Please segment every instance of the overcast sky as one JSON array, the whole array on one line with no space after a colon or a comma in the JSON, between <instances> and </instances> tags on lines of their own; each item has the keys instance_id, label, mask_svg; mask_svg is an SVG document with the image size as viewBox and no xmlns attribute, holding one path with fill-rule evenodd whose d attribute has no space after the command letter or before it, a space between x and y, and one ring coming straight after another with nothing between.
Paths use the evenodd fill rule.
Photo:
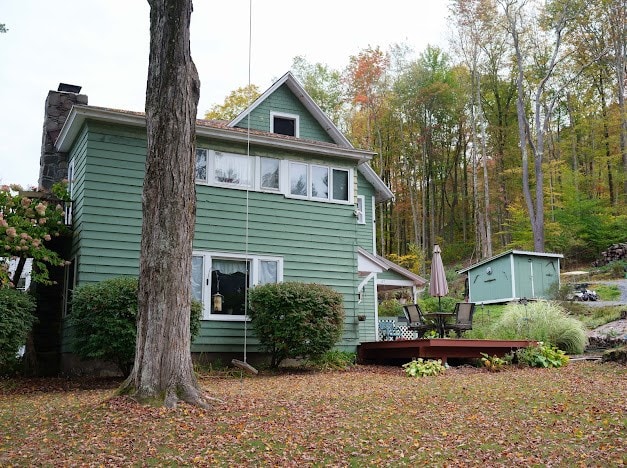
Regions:
<instances>
[{"instance_id":1,"label":"overcast sky","mask_svg":"<svg viewBox=\"0 0 627 468\"><path fill-rule=\"evenodd\" d=\"M0 0L0 22L5 24L9 32L0 36L0 183L37 184L45 97L62 82L81 86L91 105L138 111L143 111L149 47L149 8L146 0ZM252 18L251 81L263 91L288 70L295 56L302 55L311 63L321 62L335 69L344 69L351 56L370 46L385 49L396 43L406 43L419 53L429 44L445 46L448 0L318 0L314 1L278 0L252 0ZM214 103L222 103L229 92L248 84L249 0L195 0L192 17L191 38L192 55L201 79L201 92L198 110L201 117Z\"/></svg>"}]
</instances>

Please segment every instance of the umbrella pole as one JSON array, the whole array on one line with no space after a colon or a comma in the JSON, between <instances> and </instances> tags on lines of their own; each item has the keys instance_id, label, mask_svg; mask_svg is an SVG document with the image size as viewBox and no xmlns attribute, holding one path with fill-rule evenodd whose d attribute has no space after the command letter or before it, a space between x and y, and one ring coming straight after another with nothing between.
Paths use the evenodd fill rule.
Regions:
<instances>
[{"instance_id":1,"label":"umbrella pole","mask_svg":"<svg viewBox=\"0 0 627 468\"><path fill-rule=\"evenodd\" d=\"M438 296L438 311L441 312L442 312L441 305L441 296Z\"/></svg>"}]
</instances>

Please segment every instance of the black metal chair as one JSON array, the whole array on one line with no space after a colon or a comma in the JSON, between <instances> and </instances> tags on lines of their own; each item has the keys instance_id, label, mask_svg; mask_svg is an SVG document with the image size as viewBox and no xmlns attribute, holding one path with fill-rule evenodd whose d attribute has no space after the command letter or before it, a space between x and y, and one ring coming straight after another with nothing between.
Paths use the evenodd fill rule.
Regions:
<instances>
[{"instance_id":1,"label":"black metal chair","mask_svg":"<svg viewBox=\"0 0 627 468\"><path fill-rule=\"evenodd\" d=\"M411 330L417 331L418 338L421 338L428 331L434 328L433 324L430 324L425 318L418 304L408 304L403 306L403 309L408 322L408 329Z\"/></svg>"},{"instance_id":2,"label":"black metal chair","mask_svg":"<svg viewBox=\"0 0 627 468\"><path fill-rule=\"evenodd\" d=\"M455 323L445 326L445 330L455 330L457 337L461 337L461 333L468 330L472 330L472 323L475 307L475 303L465 302L458 302L455 306L454 313L455 319Z\"/></svg>"}]
</instances>

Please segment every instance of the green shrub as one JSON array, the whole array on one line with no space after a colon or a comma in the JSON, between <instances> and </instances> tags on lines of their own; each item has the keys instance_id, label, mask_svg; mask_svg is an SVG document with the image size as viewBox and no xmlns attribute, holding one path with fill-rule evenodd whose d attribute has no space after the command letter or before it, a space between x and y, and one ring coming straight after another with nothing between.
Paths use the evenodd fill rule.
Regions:
<instances>
[{"instance_id":1,"label":"green shrub","mask_svg":"<svg viewBox=\"0 0 627 468\"><path fill-rule=\"evenodd\" d=\"M414 359L410 362L402 365L407 375L411 377L421 377L438 375L446 371L446 365L443 365L441 360L424 360L421 358L417 359Z\"/></svg>"},{"instance_id":2,"label":"green shrub","mask_svg":"<svg viewBox=\"0 0 627 468\"><path fill-rule=\"evenodd\" d=\"M396 299L389 299L381 302L378 307L378 312L380 317L394 317L403 316L404 313L402 304Z\"/></svg>"},{"instance_id":3,"label":"green shrub","mask_svg":"<svg viewBox=\"0 0 627 468\"><path fill-rule=\"evenodd\" d=\"M271 357L271 367L277 367L283 359L300 357L311 359L320 356L331 349L341 337L344 315L342 295L327 286L322 285L293 282L286 282L278 284L268 284L255 287L249 293L249 312L254 330L262 345Z\"/></svg>"},{"instance_id":4,"label":"green shrub","mask_svg":"<svg viewBox=\"0 0 627 468\"><path fill-rule=\"evenodd\" d=\"M136 339L138 300L137 301L138 281L136 277L119 277L96 283L82 285L75 289L72 298L72 309L69 321L74 328L75 336L72 350L83 359L99 359L114 363L126 377L130 372L134 361ZM193 300L190 321L190 330L193 338L199 331L202 306L199 302Z\"/></svg>"},{"instance_id":5,"label":"green shrub","mask_svg":"<svg viewBox=\"0 0 627 468\"><path fill-rule=\"evenodd\" d=\"M500 318L490 329L488 333L488 338L497 339L530 339L544 342L557 347L569 354L582 354L587 344L587 331L585 325L574 317L568 316L561 306L554 302L538 301L531 302L526 305L515 303L508 304Z\"/></svg>"},{"instance_id":6,"label":"green shrub","mask_svg":"<svg viewBox=\"0 0 627 468\"><path fill-rule=\"evenodd\" d=\"M537 345L522 348L516 351L516 358L520 364L527 365L531 367L541 367L545 368L554 367L561 367L567 365L569 358L565 354L565 352L553 346L548 345L542 342L538 342Z\"/></svg>"},{"instance_id":7,"label":"green shrub","mask_svg":"<svg viewBox=\"0 0 627 468\"><path fill-rule=\"evenodd\" d=\"M16 370L19 359L17 355L19 348L25 344L28 335L35 320L33 313L35 309L35 301L33 297L28 294L15 289L4 288L0 288L0 372L3 373Z\"/></svg>"},{"instance_id":8,"label":"green shrub","mask_svg":"<svg viewBox=\"0 0 627 468\"><path fill-rule=\"evenodd\" d=\"M456 298L447 296L440 298L440 302L437 297L433 297L428 295L428 293L425 293L419 303L421 307L424 312L435 312L440 310L448 312L452 312L454 310L456 302L460 302Z\"/></svg>"},{"instance_id":9,"label":"green shrub","mask_svg":"<svg viewBox=\"0 0 627 468\"><path fill-rule=\"evenodd\" d=\"M496 356L497 355L490 356L486 353L481 353L482 356L480 360L483 366L487 369L492 372L499 372L505 369L511 362L513 358L512 354L508 354L502 357Z\"/></svg>"}]
</instances>

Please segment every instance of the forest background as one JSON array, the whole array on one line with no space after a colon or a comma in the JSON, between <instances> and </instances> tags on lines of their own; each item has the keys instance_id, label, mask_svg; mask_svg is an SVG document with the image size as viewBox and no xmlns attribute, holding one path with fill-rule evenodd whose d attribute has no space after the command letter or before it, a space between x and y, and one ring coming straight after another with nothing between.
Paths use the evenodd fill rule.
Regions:
<instances>
[{"instance_id":1,"label":"forest background","mask_svg":"<svg viewBox=\"0 0 627 468\"><path fill-rule=\"evenodd\" d=\"M397 44L385 51L371 45L350 57L345 69L333 69L323 63L310 63L302 56L293 59L292 71L319 106L349 138L355 147L376 151L372 166L395 194L395 200L377 207L378 252L420 274L426 274L433 244L442 244L445 264L465 266L511 248L564 253L566 267L589 263L611 244L627 240L627 115L624 103L627 92L627 0L451 0L450 5L450 41L447 49L430 46L417 53L407 44ZM207 119L232 119L261 93L259 88L254 84L235 90L206 113Z\"/></svg>"}]
</instances>

